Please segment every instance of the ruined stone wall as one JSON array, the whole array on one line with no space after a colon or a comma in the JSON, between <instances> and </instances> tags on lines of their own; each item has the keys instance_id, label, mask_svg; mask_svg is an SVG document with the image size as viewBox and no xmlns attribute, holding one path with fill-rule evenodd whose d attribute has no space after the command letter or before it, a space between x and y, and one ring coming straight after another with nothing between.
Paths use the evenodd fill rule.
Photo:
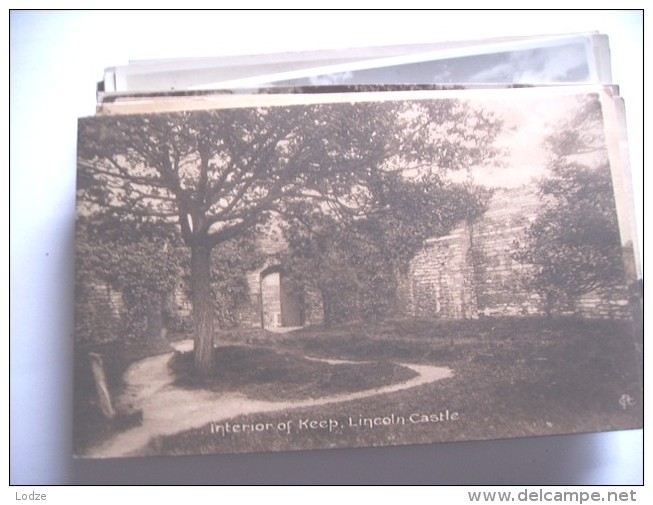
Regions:
<instances>
[{"instance_id":1,"label":"ruined stone wall","mask_svg":"<svg viewBox=\"0 0 653 505\"><path fill-rule=\"evenodd\" d=\"M622 319L631 317L632 312L629 306L627 289L625 287L612 289L609 294L596 291L583 296L576 302L575 312L582 316L590 318L599 318Z\"/></svg>"},{"instance_id":2,"label":"ruined stone wall","mask_svg":"<svg viewBox=\"0 0 653 505\"><path fill-rule=\"evenodd\" d=\"M536 217L540 202L532 187L509 190L498 190L493 197L485 214L475 222L462 225L447 236L428 240L422 250L413 260L406 271L399 275L398 290L398 315L462 319L489 316L518 316L544 313L544 307L537 293L529 292L521 280L532 266L522 264L514 259L515 241L519 240ZM124 305L121 293L102 283L89 281L83 285L83 293L77 294L77 334L81 340L99 342L120 338ZM286 245L278 230L272 229L261 237L260 244L268 259L257 271L249 273L247 279L250 289L250 301L239 308L238 318L240 327L261 328L263 324L261 286L262 275L266 270L283 267L281 255ZM580 298L568 313L590 318L630 318L629 295L626 286L607 292L590 293ZM323 323L323 308L320 292L303 286L302 300L304 325L317 325ZM191 328L191 304L181 286L172 296L171 307L180 321L186 321Z\"/></svg>"},{"instance_id":3,"label":"ruined stone wall","mask_svg":"<svg viewBox=\"0 0 653 505\"><path fill-rule=\"evenodd\" d=\"M413 259L407 272L401 277L399 294L403 311L408 315L418 317L469 318L488 316L512 316L544 314L544 306L538 294L528 290L522 280L533 266L524 264L514 259L515 242L521 239L530 224L535 220L540 202L532 187L496 190L485 214L475 222L461 226L447 236L428 241L422 251ZM630 316L627 288L613 289L610 293L596 292L582 296L568 312L590 318L626 318Z\"/></svg>"},{"instance_id":4,"label":"ruined stone wall","mask_svg":"<svg viewBox=\"0 0 653 505\"><path fill-rule=\"evenodd\" d=\"M471 251L468 230L466 226L458 229L448 236L428 241L421 253L417 255L411 263L407 272L399 281L399 297L403 311L414 317L431 317L466 318L473 317L477 312L476 300L473 294L473 270L470 258Z\"/></svg>"},{"instance_id":5,"label":"ruined stone wall","mask_svg":"<svg viewBox=\"0 0 653 505\"><path fill-rule=\"evenodd\" d=\"M250 303L241 307L240 315L241 325L245 327L261 328L264 323L264 312L261 280L266 271L277 269L283 272L283 254L287 248L287 244L279 227L273 224L269 229L262 233L258 240L260 248L267 258L260 268L248 274L247 278L250 294ZM297 287L301 292L301 300L304 325L320 325L323 321L323 310L321 294L308 286Z\"/></svg>"},{"instance_id":6,"label":"ruined stone wall","mask_svg":"<svg viewBox=\"0 0 653 505\"><path fill-rule=\"evenodd\" d=\"M522 283L523 276L530 267L514 259L515 241L522 239L524 231L534 220L540 203L538 198L531 188L519 188L512 190L499 190L495 193L485 214L470 227L470 239L473 251L472 255L475 280L478 313L488 316L506 316L536 314L542 312L538 294L527 292Z\"/></svg>"}]
</instances>

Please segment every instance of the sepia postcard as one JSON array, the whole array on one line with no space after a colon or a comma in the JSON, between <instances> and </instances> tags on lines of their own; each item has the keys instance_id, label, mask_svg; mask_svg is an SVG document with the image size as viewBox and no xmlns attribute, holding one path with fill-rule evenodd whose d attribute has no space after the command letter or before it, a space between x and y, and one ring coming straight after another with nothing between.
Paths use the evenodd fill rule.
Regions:
<instances>
[{"instance_id":1,"label":"sepia postcard","mask_svg":"<svg viewBox=\"0 0 653 505\"><path fill-rule=\"evenodd\" d=\"M642 297L629 167L624 151L623 104L610 85L513 88L233 95L115 104L113 111L79 120L76 237L76 312L74 374L74 455L83 459L303 450L441 443L633 429L642 427Z\"/></svg>"}]
</instances>

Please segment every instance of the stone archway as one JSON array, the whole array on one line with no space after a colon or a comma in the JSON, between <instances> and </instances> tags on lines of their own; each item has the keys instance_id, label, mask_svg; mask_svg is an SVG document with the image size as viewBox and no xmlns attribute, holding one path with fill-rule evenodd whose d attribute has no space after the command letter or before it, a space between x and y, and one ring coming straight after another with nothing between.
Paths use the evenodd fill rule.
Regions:
<instances>
[{"instance_id":1,"label":"stone archway","mask_svg":"<svg viewBox=\"0 0 653 505\"><path fill-rule=\"evenodd\" d=\"M270 329L304 326L304 303L302 291L283 270L280 266L272 266L261 272L260 280L261 298L261 315L263 328Z\"/></svg>"}]
</instances>

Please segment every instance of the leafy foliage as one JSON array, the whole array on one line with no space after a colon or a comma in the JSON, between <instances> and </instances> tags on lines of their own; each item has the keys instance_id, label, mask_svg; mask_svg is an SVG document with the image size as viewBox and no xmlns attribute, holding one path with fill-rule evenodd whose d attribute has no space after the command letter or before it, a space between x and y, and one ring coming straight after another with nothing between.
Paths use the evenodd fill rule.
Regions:
<instances>
[{"instance_id":1,"label":"leafy foliage","mask_svg":"<svg viewBox=\"0 0 653 505\"><path fill-rule=\"evenodd\" d=\"M136 340L160 337L162 329L187 332L192 325L189 320L180 315L177 304L190 296L189 260L186 248L176 238L162 235L161 230L148 236L134 237L133 241L119 234L113 235L110 230L117 229L104 220L101 225L96 219L93 228L85 218L78 221L76 246L77 250L76 287L78 291L77 328L76 334L79 341L95 342L119 339ZM249 287L244 274L256 268L262 259L255 241L247 236L215 247L211 272L212 298L216 300L214 316L219 326L224 328L233 326L238 323L240 307L249 301ZM108 298L112 291L120 301ZM107 324L113 313L114 327Z\"/></svg>"},{"instance_id":2,"label":"leafy foliage","mask_svg":"<svg viewBox=\"0 0 653 505\"><path fill-rule=\"evenodd\" d=\"M249 108L150 115L86 118L80 124L79 173L79 198L85 212L109 211L123 221L136 225L143 223L171 224L179 227L185 244L211 246L233 238L267 220L272 211L283 212L286 203L309 200L318 201L333 212L363 214L377 204L371 184L375 184L381 171L425 173L464 169L487 157L501 123L455 100L432 101L327 104L298 107Z\"/></svg>"},{"instance_id":3,"label":"leafy foliage","mask_svg":"<svg viewBox=\"0 0 653 505\"><path fill-rule=\"evenodd\" d=\"M179 246L172 245L162 237L150 236L137 241L116 240L100 235L96 229L89 228L87 222L78 222L76 243L77 251L76 283L78 304L77 311L77 338L85 341L113 340L117 338L131 339L159 337L162 327L179 325L181 321L173 321L174 315L171 305L183 271L183 252ZM113 328L106 327L110 313L116 321ZM109 298L110 291L116 292L116 299Z\"/></svg>"},{"instance_id":4,"label":"leafy foliage","mask_svg":"<svg viewBox=\"0 0 653 505\"><path fill-rule=\"evenodd\" d=\"M83 119L79 124L78 177L79 211L83 216L105 215L140 236L147 236L152 228L172 229L191 252L190 285L194 316L196 365L208 373L212 366L214 304L210 284L211 257L216 247L241 239L267 223L273 215L296 218L298 209L310 209L309 220L316 220L319 230L333 225L356 257L376 256L384 247L377 238L396 225L404 230L390 241L399 258L414 247L410 238L426 231L397 218L396 203L401 215L429 197L429 187L443 183L436 175L444 171L467 169L495 152L491 146L502 124L458 100L409 101L388 101L213 110L151 115L109 116ZM354 268L359 281L382 290L385 280L368 267L364 275L355 261L342 262L336 258L343 251L331 250L336 259L324 268ZM429 210L443 230L449 226L442 217L450 212L446 204ZM402 196L391 197L394 184L400 186ZM219 301L222 306L233 294L227 290ZM371 238L371 249L354 236ZM227 318L231 310L221 306L217 312ZM154 253L152 265L165 260Z\"/></svg>"},{"instance_id":5,"label":"leafy foliage","mask_svg":"<svg viewBox=\"0 0 653 505\"><path fill-rule=\"evenodd\" d=\"M287 262L294 277L321 293L326 326L353 319L380 320L395 313L398 275L421 248L425 239L447 233L461 221L478 217L483 212L490 193L484 188L468 183L454 183L446 176L449 172L469 169L476 164L489 161L499 153L492 146L502 124L491 115L478 112L457 101L420 103L406 115L405 131L395 153L376 166L371 166L364 175L364 196L358 202L365 212L353 213L324 213L324 207L312 201L294 202L286 207L285 235L290 247Z\"/></svg>"},{"instance_id":6,"label":"leafy foliage","mask_svg":"<svg viewBox=\"0 0 653 505\"><path fill-rule=\"evenodd\" d=\"M385 202L378 212L370 213L367 217L351 222L340 221L303 207L297 208L294 220L289 221L285 229L285 235L289 244L288 265L294 277L318 290L322 296L325 324L329 325L354 319L378 321L395 314L398 275L407 268L409 262L422 247L425 239L444 234L462 220L475 218L484 211L488 195L487 191L464 184L446 184L439 180L414 182L393 174L386 174L386 179L391 181L376 188L378 202Z\"/></svg>"},{"instance_id":7,"label":"leafy foliage","mask_svg":"<svg viewBox=\"0 0 653 505\"><path fill-rule=\"evenodd\" d=\"M240 321L240 311L250 303L250 287L247 281L246 274L259 268L264 260L264 256L255 237L247 235L218 245L212 250L211 279L211 294L214 301L214 317L219 327L223 329L237 326ZM186 278L187 291L190 295L190 279Z\"/></svg>"},{"instance_id":8,"label":"leafy foliage","mask_svg":"<svg viewBox=\"0 0 653 505\"><path fill-rule=\"evenodd\" d=\"M624 283L623 260L610 169L603 139L600 104L595 96L580 104L578 112L546 140L551 153L548 177L540 182L540 194L544 202L542 209L526 234L525 243L516 258L536 266L526 280L529 286L542 296L547 312L572 306L579 296L601 289L607 289Z\"/></svg>"}]
</instances>

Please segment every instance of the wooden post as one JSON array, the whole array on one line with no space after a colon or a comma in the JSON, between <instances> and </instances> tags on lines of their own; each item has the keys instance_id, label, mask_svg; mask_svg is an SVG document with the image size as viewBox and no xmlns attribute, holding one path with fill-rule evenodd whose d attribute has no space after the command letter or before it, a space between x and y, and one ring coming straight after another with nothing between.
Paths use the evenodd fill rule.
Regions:
<instances>
[{"instance_id":1,"label":"wooden post","mask_svg":"<svg viewBox=\"0 0 653 505\"><path fill-rule=\"evenodd\" d=\"M105 374L104 367L101 355L90 351L89 356L98 396L99 403L103 414L109 419L114 419L116 415L116 412L113 406L111 396Z\"/></svg>"}]
</instances>

